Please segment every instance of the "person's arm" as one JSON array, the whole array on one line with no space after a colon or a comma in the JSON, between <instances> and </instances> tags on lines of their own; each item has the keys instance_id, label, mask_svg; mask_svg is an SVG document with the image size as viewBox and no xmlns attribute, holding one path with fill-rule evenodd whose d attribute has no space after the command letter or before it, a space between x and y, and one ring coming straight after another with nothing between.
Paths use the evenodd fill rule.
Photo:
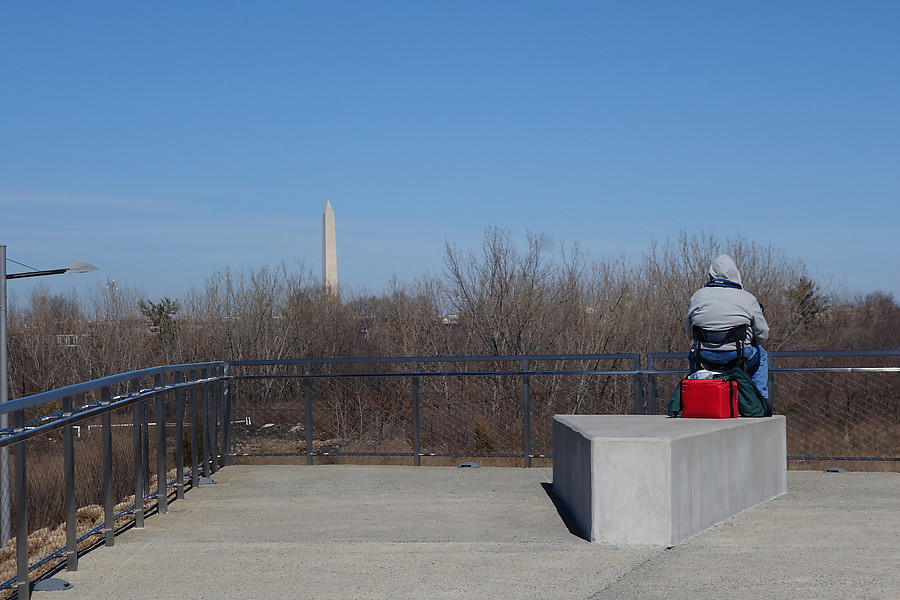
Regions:
<instances>
[{"instance_id":1,"label":"person's arm","mask_svg":"<svg viewBox=\"0 0 900 600\"><path fill-rule=\"evenodd\" d=\"M763 313L763 309L754 298L754 305L750 312L751 324L753 335L753 345L761 345L767 342L769 334L769 327Z\"/></svg>"},{"instance_id":2,"label":"person's arm","mask_svg":"<svg viewBox=\"0 0 900 600\"><path fill-rule=\"evenodd\" d=\"M693 341L692 320L691 316L693 307L691 303L686 314L684 318L683 326L684 332L688 340Z\"/></svg>"}]
</instances>

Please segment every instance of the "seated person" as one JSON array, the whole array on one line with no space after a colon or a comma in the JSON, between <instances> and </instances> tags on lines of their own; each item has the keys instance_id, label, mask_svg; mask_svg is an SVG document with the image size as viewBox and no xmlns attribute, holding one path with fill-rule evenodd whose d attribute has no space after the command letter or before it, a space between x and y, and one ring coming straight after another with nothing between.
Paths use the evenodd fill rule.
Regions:
<instances>
[{"instance_id":1,"label":"seated person","mask_svg":"<svg viewBox=\"0 0 900 600\"><path fill-rule=\"evenodd\" d=\"M739 270L731 256L722 253L710 264L707 284L693 294L684 322L685 333L689 339L694 340L693 328L698 327L707 332L723 332L738 326L747 326L743 352L746 363L744 368L763 397L768 398L767 380L768 376L767 355L761 344L767 341L769 330L762 308L754 296L743 289ZM699 357L703 362L712 365L726 365L737 358L737 349L735 343L716 343L712 339L698 343ZM698 365L693 348L690 357L690 368L692 373Z\"/></svg>"}]
</instances>

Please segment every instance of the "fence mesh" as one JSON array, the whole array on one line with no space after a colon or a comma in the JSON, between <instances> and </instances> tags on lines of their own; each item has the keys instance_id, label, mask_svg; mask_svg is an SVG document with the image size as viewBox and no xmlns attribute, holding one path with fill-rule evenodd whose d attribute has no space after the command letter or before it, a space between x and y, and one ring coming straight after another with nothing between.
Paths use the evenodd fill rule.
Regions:
<instances>
[{"instance_id":1,"label":"fence mesh","mask_svg":"<svg viewBox=\"0 0 900 600\"><path fill-rule=\"evenodd\" d=\"M823 464L840 461L842 468L872 470L900 470L900 373L893 371L852 371L857 368L869 369L891 367L897 356L850 356L770 357L771 388L770 396L774 403L776 413L786 416L787 448L790 468L820 468ZM670 394L685 373L658 375L658 414L665 414ZM684 359L661 359L654 366L658 369L684 369Z\"/></svg>"},{"instance_id":2,"label":"fence mesh","mask_svg":"<svg viewBox=\"0 0 900 600\"><path fill-rule=\"evenodd\" d=\"M817 468L811 460L869 461L858 467L872 470L897 469L900 455L900 375L896 372L826 372L807 369L840 366L883 366L894 357L844 357L778 358L771 393L778 413L787 416L787 444L792 468ZM455 464L461 456L498 459L488 464L521 465L524 461L526 428L523 371L512 374L491 371L521 371L522 365L496 362L447 363L429 362L418 372L420 449L422 464ZM312 403L312 449L316 464L345 461L411 464L414 460L414 409L413 375L408 364L385 363L374 365L329 365L313 372L309 390ZM630 359L599 361L532 360L529 366L530 456L540 459L552 454L552 419L554 414L629 414L648 411L665 415L670 394L686 372L683 358L657 359L654 369L678 371L642 377L636 400L634 366ZM236 450L247 462L253 456L306 458L306 391L300 368L281 379L243 379L236 384ZM324 377L328 370L348 366L358 370L354 375ZM618 374L556 373L560 371L622 371Z\"/></svg>"},{"instance_id":3,"label":"fence mesh","mask_svg":"<svg viewBox=\"0 0 900 600\"><path fill-rule=\"evenodd\" d=\"M330 365L309 377L309 392L312 402L312 450L317 463L338 462L350 456L381 456L380 462L411 464L414 460L414 376L418 383L419 449L423 464L452 464L458 457L493 457L497 465L523 465L525 450L525 415L522 365L490 361L446 362L426 362L414 375L408 364ZM528 365L531 457L549 457L552 447L552 415L561 413L626 414L634 412L634 374L547 374L562 370L623 370L634 368L631 358L603 361L534 360ZM306 453L306 386L299 370L292 373L282 372L279 379L253 378L242 379L234 386L236 402L235 450L244 462L257 462L250 457L297 457ZM356 375L334 376L325 369L342 367L357 368ZM512 375L500 371L521 371Z\"/></svg>"}]
</instances>

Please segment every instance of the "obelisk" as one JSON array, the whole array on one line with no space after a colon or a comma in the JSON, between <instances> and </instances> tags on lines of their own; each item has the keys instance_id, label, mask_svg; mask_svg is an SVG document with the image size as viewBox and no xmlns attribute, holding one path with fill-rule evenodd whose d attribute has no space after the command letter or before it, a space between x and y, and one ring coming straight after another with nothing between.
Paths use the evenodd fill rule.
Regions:
<instances>
[{"instance_id":1,"label":"obelisk","mask_svg":"<svg viewBox=\"0 0 900 600\"><path fill-rule=\"evenodd\" d=\"M327 201L323 214L322 260L322 277L323 289L327 292L337 295L338 289L337 266L336 252L335 229L335 215L329 200Z\"/></svg>"}]
</instances>

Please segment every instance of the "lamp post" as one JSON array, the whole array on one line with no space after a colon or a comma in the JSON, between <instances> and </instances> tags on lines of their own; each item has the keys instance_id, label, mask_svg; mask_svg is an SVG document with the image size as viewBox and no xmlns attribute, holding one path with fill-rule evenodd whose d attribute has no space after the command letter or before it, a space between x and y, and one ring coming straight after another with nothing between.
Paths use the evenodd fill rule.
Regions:
<instances>
[{"instance_id":1,"label":"lamp post","mask_svg":"<svg viewBox=\"0 0 900 600\"><path fill-rule=\"evenodd\" d=\"M8 274L6 268L6 245L0 245L0 404L6 403L9 399L8 388L8 345L7 330L8 318L7 287L6 280L13 279L70 273L82 273L99 270L93 265L82 262L74 263L65 268L40 271L36 270L29 272ZM11 514L10 491L9 462L9 447L2 447L0 451L0 547L4 546L11 538ZM0 430L6 430L9 426L9 415L3 412L0 416Z\"/></svg>"}]
</instances>

